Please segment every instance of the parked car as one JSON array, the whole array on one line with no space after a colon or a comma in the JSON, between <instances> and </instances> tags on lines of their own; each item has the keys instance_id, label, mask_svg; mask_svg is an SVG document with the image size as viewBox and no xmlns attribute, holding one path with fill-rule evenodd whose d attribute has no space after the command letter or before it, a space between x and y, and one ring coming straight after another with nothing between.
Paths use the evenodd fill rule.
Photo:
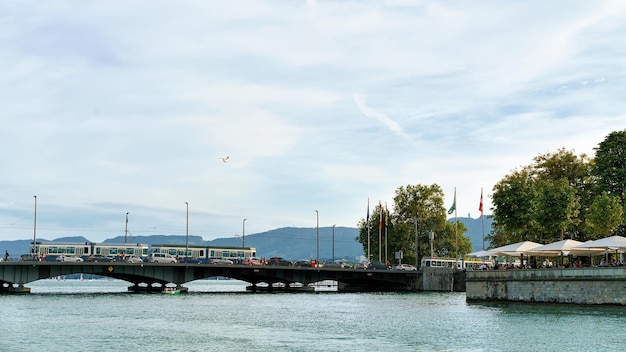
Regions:
<instances>
[{"instance_id":1,"label":"parked car","mask_svg":"<svg viewBox=\"0 0 626 352\"><path fill-rule=\"evenodd\" d=\"M125 259L125 262L130 263L143 263L143 259L137 256L130 256Z\"/></svg>"},{"instance_id":2,"label":"parked car","mask_svg":"<svg viewBox=\"0 0 626 352\"><path fill-rule=\"evenodd\" d=\"M382 262L370 262L368 265L368 269L379 270L389 270L390 268L386 263Z\"/></svg>"},{"instance_id":3,"label":"parked car","mask_svg":"<svg viewBox=\"0 0 626 352\"><path fill-rule=\"evenodd\" d=\"M112 262L113 260L112 258L102 255L91 255L85 260L88 262Z\"/></svg>"},{"instance_id":4,"label":"parked car","mask_svg":"<svg viewBox=\"0 0 626 352\"><path fill-rule=\"evenodd\" d=\"M201 260L197 258L187 257L180 257L177 259L178 263L197 264L201 264L202 262Z\"/></svg>"},{"instance_id":5,"label":"parked car","mask_svg":"<svg viewBox=\"0 0 626 352\"><path fill-rule=\"evenodd\" d=\"M262 261L258 258L254 257L246 257L248 258L244 258L242 262L243 265L263 265Z\"/></svg>"},{"instance_id":6,"label":"parked car","mask_svg":"<svg viewBox=\"0 0 626 352\"><path fill-rule=\"evenodd\" d=\"M417 271L417 269L415 266L408 264L399 264L394 268L395 270L406 271Z\"/></svg>"},{"instance_id":7,"label":"parked car","mask_svg":"<svg viewBox=\"0 0 626 352\"><path fill-rule=\"evenodd\" d=\"M300 260L293 263L294 266L303 267L311 267L312 265L310 261L308 260Z\"/></svg>"},{"instance_id":8,"label":"parked car","mask_svg":"<svg viewBox=\"0 0 626 352\"><path fill-rule=\"evenodd\" d=\"M61 255L56 258L56 261L67 262L82 262L84 261L83 258L75 256L71 256Z\"/></svg>"},{"instance_id":9,"label":"parked car","mask_svg":"<svg viewBox=\"0 0 626 352\"><path fill-rule=\"evenodd\" d=\"M177 259L173 256L169 254L163 253L152 253L146 258L145 262L150 263L177 263Z\"/></svg>"},{"instance_id":10,"label":"parked car","mask_svg":"<svg viewBox=\"0 0 626 352\"><path fill-rule=\"evenodd\" d=\"M293 266L294 264L290 261L280 257L272 257L274 258L270 258L267 263L268 265L279 266Z\"/></svg>"},{"instance_id":11,"label":"parked car","mask_svg":"<svg viewBox=\"0 0 626 352\"><path fill-rule=\"evenodd\" d=\"M24 254L20 256L19 261L39 261L37 256L32 254Z\"/></svg>"},{"instance_id":12,"label":"parked car","mask_svg":"<svg viewBox=\"0 0 626 352\"><path fill-rule=\"evenodd\" d=\"M231 260L223 258L209 258L207 261L208 264L217 264L228 265L232 265L233 263Z\"/></svg>"}]
</instances>

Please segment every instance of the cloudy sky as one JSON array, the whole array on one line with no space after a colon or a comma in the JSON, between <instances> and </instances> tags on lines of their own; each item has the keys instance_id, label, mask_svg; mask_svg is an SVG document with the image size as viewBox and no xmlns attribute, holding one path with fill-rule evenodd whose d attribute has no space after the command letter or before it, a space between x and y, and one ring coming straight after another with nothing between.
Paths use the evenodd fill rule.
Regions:
<instances>
[{"instance_id":1,"label":"cloudy sky","mask_svg":"<svg viewBox=\"0 0 626 352\"><path fill-rule=\"evenodd\" d=\"M188 232L208 239L241 235L250 234L282 227L315 227L318 209L320 226L355 226L366 214L367 204L390 203L398 186L436 183L445 191L447 207L451 205L456 186L458 215L477 217L481 186L488 214L493 186L514 168L530 164L535 156L564 148L593 156L594 149L610 132L625 129L626 2L622 1L208 1L49 1L0 2L0 171L0 240L32 239L35 212L38 238L83 235L95 242L124 234L127 211L129 235L186 234L188 202Z\"/></svg>"}]
</instances>

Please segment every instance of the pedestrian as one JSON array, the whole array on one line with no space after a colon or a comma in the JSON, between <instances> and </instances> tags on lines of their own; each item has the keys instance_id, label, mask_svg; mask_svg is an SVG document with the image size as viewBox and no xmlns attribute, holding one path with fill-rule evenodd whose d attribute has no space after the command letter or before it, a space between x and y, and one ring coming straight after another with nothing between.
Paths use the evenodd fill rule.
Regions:
<instances>
[{"instance_id":1,"label":"pedestrian","mask_svg":"<svg viewBox=\"0 0 626 352\"><path fill-rule=\"evenodd\" d=\"M5 252L5 261L9 261L9 253L7 249Z\"/></svg>"}]
</instances>

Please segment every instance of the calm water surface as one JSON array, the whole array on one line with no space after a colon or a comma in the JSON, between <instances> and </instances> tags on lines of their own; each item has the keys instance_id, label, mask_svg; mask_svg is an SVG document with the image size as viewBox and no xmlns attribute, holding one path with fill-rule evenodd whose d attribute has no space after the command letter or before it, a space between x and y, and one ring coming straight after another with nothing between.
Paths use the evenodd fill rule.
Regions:
<instances>
[{"instance_id":1,"label":"calm water surface","mask_svg":"<svg viewBox=\"0 0 626 352\"><path fill-rule=\"evenodd\" d=\"M31 295L0 295L0 309L3 319L0 351L97 351L101 350L164 351L483 351L626 351L626 307L589 307L554 305L508 304L492 305L466 303L464 293L360 294L318 293L245 293L245 283L234 280L223 281L203 280L187 284L191 291L188 295L140 294L126 293L127 283L118 280L68 281L42 280L26 285L32 288Z\"/></svg>"}]
</instances>

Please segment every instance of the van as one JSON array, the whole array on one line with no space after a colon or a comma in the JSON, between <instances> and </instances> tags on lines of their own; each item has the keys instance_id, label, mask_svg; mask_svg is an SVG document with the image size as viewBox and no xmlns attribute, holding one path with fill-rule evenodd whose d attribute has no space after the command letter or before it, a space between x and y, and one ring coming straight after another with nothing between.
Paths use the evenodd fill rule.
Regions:
<instances>
[{"instance_id":1,"label":"van","mask_svg":"<svg viewBox=\"0 0 626 352\"><path fill-rule=\"evenodd\" d=\"M177 259L173 256L169 254L163 253L152 253L146 258L145 262L150 263L177 263Z\"/></svg>"}]
</instances>

